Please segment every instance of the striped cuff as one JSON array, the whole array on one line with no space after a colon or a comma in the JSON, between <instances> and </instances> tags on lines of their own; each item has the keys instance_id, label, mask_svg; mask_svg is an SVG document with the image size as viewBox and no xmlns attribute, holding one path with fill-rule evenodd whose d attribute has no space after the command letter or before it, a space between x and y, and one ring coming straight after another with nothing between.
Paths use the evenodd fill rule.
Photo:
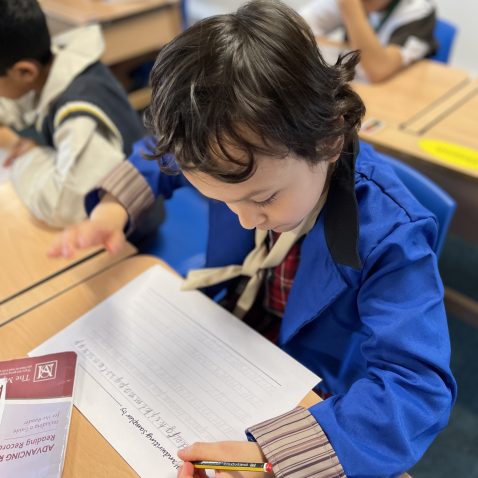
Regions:
<instances>
[{"instance_id":1,"label":"striped cuff","mask_svg":"<svg viewBox=\"0 0 478 478\"><path fill-rule=\"evenodd\" d=\"M278 478L341 478L346 476L331 445L321 427L306 408L298 407L280 416L250 427L246 432L252 435L261 448L268 461L272 463L274 475Z\"/></svg>"},{"instance_id":2,"label":"striped cuff","mask_svg":"<svg viewBox=\"0 0 478 478\"><path fill-rule=\"evenodd\" d=\"M129 221L126 233L132 232L135 228L139 218L154 202L154 196L152 191L147 182L135 167L128 161L123 161L108 175L102 181L99 186L103 192L107 192L114 196L125 208L129 217Z\"/></svg>"}]
</instances>

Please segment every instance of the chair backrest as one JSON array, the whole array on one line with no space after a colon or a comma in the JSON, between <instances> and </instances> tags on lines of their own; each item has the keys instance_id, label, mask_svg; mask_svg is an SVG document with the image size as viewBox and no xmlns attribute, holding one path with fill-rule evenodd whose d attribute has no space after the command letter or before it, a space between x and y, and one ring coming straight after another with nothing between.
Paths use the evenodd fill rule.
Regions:
<instances>
[{"instance_id":1,"label":"chair backrest","mask_svg":"<svg viewBox=\"0 0 478 478\"><path fill-rule=\"evenodd\" d=\"M180 7L182 24L182 28L185 29L189 26L188 21L188 14L186 0L180 0Z\"/></svg>"},{"instance_id":2,"label":"chair backrest","mask_svg":"<svg viewBox=\"0 0 478 478\"><path fill-rule=\"evenodd\" d=\"M421 204L435 215L438 223L438 236L435 251L438 257L440 255L452 217L456 208L456 202L441 188L428 178L413 168L398 160L382 154L377 155L386 163L392 167L399 178L407 188Z\"/></svg>"},{"instance_id":3,"label":"chair backrest","mask_svg":"<svg viewBox=\"0 0 478 478\"><path fill-rule=\"evenodd\" d=\"M435 28L434 33L435 38L438 44L438 48L434 55L429 58L444 63L448 63L455 36L456 38L457 28L449 22L441 19L437 19Z\"/></svg>"}]
</instances>

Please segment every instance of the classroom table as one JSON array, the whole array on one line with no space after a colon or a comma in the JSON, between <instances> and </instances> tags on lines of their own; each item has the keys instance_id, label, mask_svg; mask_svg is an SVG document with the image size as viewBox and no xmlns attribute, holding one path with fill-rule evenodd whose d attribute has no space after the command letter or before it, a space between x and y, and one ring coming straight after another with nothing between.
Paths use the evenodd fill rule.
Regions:
<instances>
[{"instance_id":1,"label":"classroom table","mask_svg":"<svg viewBox=\"0 0 478 478\"><path fill-rule=\"evenodd\" d=\"M79 26L95 23L101 23L105 42L105 51L101 61L107 64L114 64L158 50L181 31L181 14L179 0L150 0L116 1L86 0L40 0L41 7L45 11L50 31L54 34Z\"/></svg>"},{"instance_id":2,"label":"classroom table","mask_svg":"<svg viewBox=\"0 0 478 478\"><path fill-rule=\"evenodd\" d=\"M59 230L46 226L32 216L18 198L11 183L0 184L0 220L2 225L0 232L0 324L29 309L90 276L135 253L136 249L129 243L120 255L112 256L99 247L91 248L77 252L73 258L52 260L46 254Z\"/></svg>"},{"instance_id":3,"label":"classroom table","mask_svg":"<svg viewBox=\"0 0 478 478\"><path fill-rule=\"evenodd\" d=\"M476 134L478 127L478 82L470 78L466 72L429 60L425 60L415 64L401 72L389 80L378 84L355 84L354 89L363 97L367 110L364 125L360 133L361 138L373 144L378 148L400 157L408 157L427 162L473 179L478 179L478 138Z\"/></svg>"},{"instance_id":4,"label":"classroom table","mask_svg":"<svg viewBox=\"0 0 478 478\"><path fill-rule=\"evenodd\" d=\"M64 328L152 265L165 264L153 257L141 255L129 258L66 291L60 295L38 306L15 320L0 327L0 361L24 356L31 350ZM64 469L62 478L103 478L107 476L118 478L139 477L116 451L75 407L73 411ZM311 392L304 400L304 406L317 402L318 397Z\"/></svg>"}]
</instances>

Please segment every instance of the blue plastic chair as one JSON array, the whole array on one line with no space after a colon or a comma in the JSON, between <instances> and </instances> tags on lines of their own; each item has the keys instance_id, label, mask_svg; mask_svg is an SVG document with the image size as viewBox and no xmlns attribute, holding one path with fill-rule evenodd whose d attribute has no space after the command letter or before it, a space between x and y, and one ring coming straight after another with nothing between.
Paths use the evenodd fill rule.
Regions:
<instances>
[{"instance_id":1,"label":"blue plastic chair","mask_svg":"<svg viewBox=\"0 0 478 478\"><path fill-rule=\"evenodd\" d=\"M155 235L149 236L137 245L141 253L150 254L162 259L184 277L190 269L205 268L208 231L209 209L207 201L197 190L191 187L182 187L174 192L173 196L168 200L164 201L165 209L165 219L157 230Z\"/></svg>"},{"instance_id":2,"label":"blue plastic chair","mask_svg":"<svg viewBox=\"0 0 478 478\"><path fill-rule=\"evenodd\" d=\"M448 63L454 40L457 32L457 28L449 22L441 19L437 19L435 28L434 33L435 38L438 44L438 48L434 55L429 58L444 63Z\"/></svg>"},{"instance_id":3,"label":"blue plastic chair","mask_svg":"<svg viewBox=\"0 0 478 478\"><path fill-rule=\"evenodd\" d=\"M377 154L385 163L389 164L406 187L422 205L434 214L438 222L438 237L435 246L435 251L438 257L443 247L448 229L456 208L456 203L451 196L428 178L413 168L398 160L382 154Z\"/></svg>"},{"instance_id":4,"label":"blue plastic chair","mask_svg":"<svg viewBox=\"0 0 478 478\"><path fill-rule=\"evenodd\" d=\"M182 28L185 29L188 27L187 14L187 9L186 0L181 0L180 3L180 7L182 22Z\"/></svg>"}]
</instances>

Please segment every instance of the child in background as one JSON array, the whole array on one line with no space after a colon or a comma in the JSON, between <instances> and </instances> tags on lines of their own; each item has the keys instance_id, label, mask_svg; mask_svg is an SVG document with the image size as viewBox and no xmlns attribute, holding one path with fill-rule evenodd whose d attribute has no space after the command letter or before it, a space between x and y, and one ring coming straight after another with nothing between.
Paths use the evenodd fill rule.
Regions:
<instances>
[{"instance_id":1,"label":"child in background","mask_svg":"<svg viewBox=\"0 0 478 478\"><path fill-rule=\"evenodd\" d=\"M6 163L11 169L11 179L20 198L37 218L53 226L61 227L77 222L86 217L84 206L84 195L131 152L133 143L143 135L143 128L137 115L128 102L126 94L110 72L99 60L104 48L99 26L90 26L69 32L54 38L52 46L44 15L36 0L0 0L0 129L0 138L6 140L0 146L10 148ZM33 126L37 133L33 139L5 131L6 125L18 131Z\"/></svg>"},{"instance_id":2,"label":"child in background","mask_svg":"<svg viewBox=\"0 0 478 478\"><path fill-rule=\"evenodd\" d=\"M317 390L326 399L307 409L299 407L246 430L250 441L195 444L177 453L184 462L179 478L205 477L189 463L194 460L271 461L276 477L395 477L414 465L447 422L457 389L449 368L450 353L442 286L433 249L437 235L436 219L422 207L386 166L380 164L372 147L358 142L357 133L364 111L363 103L349 86L359 54L350 54L331 67L320 56L313 34L299 15L277 1L253 1L232 14L208 18L186 30L160 52L152 74L152 102L147 119L156 139L155 156L162 167L137 155L121 165L101 184L104 194L88 220L66 231L52 248L51 256L71 255L76 248L103 243L113 252L122 246L126 224L134 225L137 214L157 193L170 197L176 187L192 185L210 200L207 269L190 272L184 284L188 288L204 288L213 295L216 285L229 285L225 303L234 313L324 379ZM218 477L245 477L253 474L219 472Z\"/></svg>"},{"instance_id":3,"label":"child in background","mask_svg":"<svg viewBox=\"0 0 478 478\"><path fill-rule=\"evenodd\" d=\"M325 36L340 27L345 28L346 40L350 47L361 51L361 66L368 79L373 82L384 80L408 65L433 53L436 47L434 36L435 20L435 10L429 0L313 0L300 11L316 36Z\"/></svg>"}]
</instances>

